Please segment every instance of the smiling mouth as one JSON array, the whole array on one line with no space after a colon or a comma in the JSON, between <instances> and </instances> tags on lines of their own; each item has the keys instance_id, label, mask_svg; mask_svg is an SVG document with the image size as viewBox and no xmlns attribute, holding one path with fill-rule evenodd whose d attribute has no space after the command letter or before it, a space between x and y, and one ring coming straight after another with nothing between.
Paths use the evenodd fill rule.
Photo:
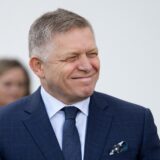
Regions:
<instances>
[{"instance_id":1,"label":"smiling mouth","mask_svg":"<svg viewBox=\"0 0 160 160\"><path fill-rule=\"evenodd\" d=\"M74 77L71 79L90 79L94 76L92 74L91 76L83 77Z\"/></svg>"},{"instance_id":2,"label":"smiling mouth","mask_svg":"<svg viewBox=\"0 0 160 160\"><path fill-rule=\"evenodd\" d=\"M72 80L78 81L89 84L92 82L93 78L94 75L90 75L92 76L88 76L80 77L82 76L77 77L73 77Z\"/></svg>"}]
</instances>

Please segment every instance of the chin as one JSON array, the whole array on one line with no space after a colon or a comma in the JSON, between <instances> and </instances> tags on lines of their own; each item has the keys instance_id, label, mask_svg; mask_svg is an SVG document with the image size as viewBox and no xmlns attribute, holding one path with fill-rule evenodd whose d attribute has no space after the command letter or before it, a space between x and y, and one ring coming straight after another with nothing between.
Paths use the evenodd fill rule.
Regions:
<instances>
[{"instance_id":1,"label":"chin","mask_svg":"<svg viewBox=\"0 0 160 160\"><path fill-rule=\"evenodd\" d=\"M86 98L92 95L94 91L93 89L91 90L84 90L82 93L83 97Z\"/></svg>"}]
</instances>

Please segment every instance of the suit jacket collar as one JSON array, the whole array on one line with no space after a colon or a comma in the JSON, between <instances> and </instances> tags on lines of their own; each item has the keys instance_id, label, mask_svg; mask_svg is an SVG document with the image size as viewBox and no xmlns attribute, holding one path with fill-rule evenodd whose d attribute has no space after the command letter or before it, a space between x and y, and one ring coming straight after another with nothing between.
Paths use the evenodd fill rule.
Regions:
<instances>
[{"instance_id":1,"label":"suit jacket collar","mask_svg":"<svg viewBox=\"0 0 160 160\"><path fill-rule=\"evenodd\" d=\"M54 132L50 122L43 102L40 93L40 89L37 90L39 91L37 91L31 96L30 101L26 107L24 111L27 115L23 121L24 124L27 130L32 137L35 142L40 150L42 154L46 160L50 160L54 158L54 159L59 160L63 160L63 156L57 140Z\"/></svg>"},{"instance_id":2,"label":"suit jacket collar","mask_svg":"<svg viewBox=\"0 0 160 160\"><path fill-rule=\"evenodd\" d=\"M104 150L107 138L111 125L112 119L112 115L107 112L109 106L106 100L102 94L96 92L92 95L89 108L89 114L87 126L86 138L85 145L85 149L84 160L99 160L103 153L103 149Z\"/></svg>"}]
</instances>

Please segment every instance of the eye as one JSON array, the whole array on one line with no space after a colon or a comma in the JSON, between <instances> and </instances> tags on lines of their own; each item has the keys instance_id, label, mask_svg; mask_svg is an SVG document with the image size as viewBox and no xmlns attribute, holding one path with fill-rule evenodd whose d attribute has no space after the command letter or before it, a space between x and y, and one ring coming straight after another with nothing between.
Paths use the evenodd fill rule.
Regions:
<instances>
[{"instance_id":1,"label":"eye","mask_svg":"<svg viewBox=\"0 0 160 160\"><path fill-rule=\"evenodd\" d=\"M27 83L25 82L17 82L17 87L22 88L24 88L25 87Z\"/></svg>"},{"instance_id":2,"label":"eye","mask_svg":"<svg viewBox=\"0 0 160 160\"><path fill-rule=\"evenodd\" d=\"M70 57L68 57L65 59L61 61L65 62L73 62L78 59L78 56L74 56Z\"/></svg>"},{"instance_id":3,"label":"eye","mask_svg":"<svg viewBox=\"0 0 160 160\"><path fill-rule=\"evenodd\" d=\"M97 57L98 53L96 52L90 52L92 53L88 53L87 55L90 59L91 58Z\"/></svg>"},{"instance_id":4,"label":"eye","mask_svg":"<svg viewBox=\"0 0 160 160\"><path fill-rule=\"evenodd\" d=\"M12 86L12 82L10 82L6 81L8 82L3 82L3 86L6 87L11 87Z\"/></svg>"}]
</instances>

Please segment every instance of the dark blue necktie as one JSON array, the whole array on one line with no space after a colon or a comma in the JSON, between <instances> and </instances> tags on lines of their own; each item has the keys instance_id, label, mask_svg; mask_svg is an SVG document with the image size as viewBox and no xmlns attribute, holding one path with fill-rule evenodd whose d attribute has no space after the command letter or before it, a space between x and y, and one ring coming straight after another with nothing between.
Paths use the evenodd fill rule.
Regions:
<instances>
[{"instance_id":1,"label":"dark blue necktie","mask_svg":"<svg viewBox=\"0 0 160 160\"><path fill-rule=\"evenodd\" d=\"M81 148L79 136L78 131L75 124L75 120L78 110L76 107L68 106L63 109L65 114L65 120L63 128L63 132L62 149L64 157L65 160L82 160L81 152Z\"/></svg>"}]
</instances>

